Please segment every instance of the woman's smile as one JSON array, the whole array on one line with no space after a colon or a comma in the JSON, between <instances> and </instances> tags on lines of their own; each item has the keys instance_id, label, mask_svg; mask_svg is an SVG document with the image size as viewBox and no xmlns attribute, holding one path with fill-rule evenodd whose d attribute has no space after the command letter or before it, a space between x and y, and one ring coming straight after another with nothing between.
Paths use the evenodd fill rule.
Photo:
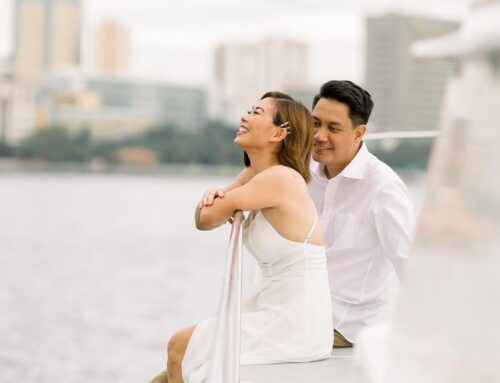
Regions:
<instances>
[{"instance_id":1,"label":"woman's smile","mask_svg":"<svg viewBox=\"0 0 500 383\"><path fill-rule=\"evenodd\" d=\"M237 135L239 135L243 134L248 133L249 129L242 125L240 125L240 127L237 133Z\"/></svg>"}]
</instances>

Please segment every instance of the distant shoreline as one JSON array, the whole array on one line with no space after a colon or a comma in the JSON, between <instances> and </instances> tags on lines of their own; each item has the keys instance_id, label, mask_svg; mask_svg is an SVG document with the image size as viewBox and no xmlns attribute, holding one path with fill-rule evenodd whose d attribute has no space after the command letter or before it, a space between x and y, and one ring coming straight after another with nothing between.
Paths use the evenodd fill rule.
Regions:
<instances>
[{"instance_id":1,"label":"distant shoreline","mask_svg":"<svg viewBox=\"0 0 500 383\"><path fill-rule=\"evenodd\" d=\"M121 164L117 165L109 164L95 164L72 162L60 163L35 160L21 160L0 158L0 176L8 174L57 174L108 175L147 175L206 176L235 177L241 170L244 165L238 166L223 164L214 165L202 164L157 164L150 166L129 165ZM411 179L426 173L426 169L391 166L397 173Z\"/></svg>"},{"instance_id":2,"label":"distant shoreline","mask_svg":"<svg viewBox=\"0 0 500 383\"><path fill-rule=\"evenodd\" d=\"M240 171L242 167L221 164L217 165L197 164L159 164L151 166L99 164L95 164L71 162L59 163L34 160L0 159L0 175L6 174L25 173L56 173L91 174L127 174L150 175L185 175L189 176L198 175L234 176Z\"/></svg>"}]
</instances>

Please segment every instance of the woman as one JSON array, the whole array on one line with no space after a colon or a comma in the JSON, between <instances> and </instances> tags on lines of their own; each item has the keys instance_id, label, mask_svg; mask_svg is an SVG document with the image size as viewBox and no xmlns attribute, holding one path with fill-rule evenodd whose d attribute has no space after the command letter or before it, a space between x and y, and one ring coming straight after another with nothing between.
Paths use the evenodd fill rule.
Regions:
<instances>
[{"instance_id":1,"label":"woman","mask_svg":"<svg viewBox=\"0 0 500 383\"><path fill-rule=\"evenodd\" d=\"M242 305L241 364L258 364L312 361L328 357L331 351L333 329L331 320L330 297L322 235L313 203L309 197L306 184L310 177L308 165L311 153L313 132L311 115L303 105L281 93L271 92L265 94L257 105L241 118L240 128L234 141L245 151L245 159L248 165L226 189L207 192L195 210L196 227L201 230L212 230L230 219L236 210L251 211L243 227L243 244L258 262L262 278L253 295ZM215 317L179 331L169 340L167 373L169 383L184 382L188 383L201 382L208 373L211 340L215 329Z\"/></svg>"}]
</instances>

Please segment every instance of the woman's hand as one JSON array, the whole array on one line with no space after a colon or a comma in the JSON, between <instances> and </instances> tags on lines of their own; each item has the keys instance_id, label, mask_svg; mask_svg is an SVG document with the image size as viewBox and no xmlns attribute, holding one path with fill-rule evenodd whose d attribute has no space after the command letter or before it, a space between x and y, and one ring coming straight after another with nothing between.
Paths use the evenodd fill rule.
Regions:
<instances>
[{"instance_id":1,"label":"woman's hand","mask_svg":"<svg viewBox=\"0 0 500 383\"><path fill-rule=\"evenodd\" d=\"M223 199L229 192L239 188L248 183L253 177L253 172L251 168L244 168L232 183L224 188L216 188L207 190L203 195L201 199L196 206L195 215L195 221L196 227L200 230L210 230L218 226L222 225L224 221L219 222L217 212L215 215L217 220L217 224L207 224L206 218L202 220L202 215L206 217L207 213L212 219L215 212L206 212L214 208L214 201L218 198ZM223 212L222 214L226 215L225 222L233 223L232 215L236 209L232 210ZM228 208L223 206L221 210L225 210ZM211 208L209 209L203 209L204 208ZM204 214L202 214L202 210L203 210ZM225 201L227 201L226 197Z\"/></svg>"},{"instance_id":2,"label":"woman's hand","mask_svg":"<svg viewBox=\"0 0 500 383\"><path fill-rule=\"evenodd\" d=\"M226 192L222 189L209 189L203 194L202 198L199 202L195 214L195 220L197 228L201 230L207 230L202 223L201 218L201 210L205 207L212 206L216 198L223 198ZM233 220L231 216L227 222L232 223Z\"/></svg>"},{"instance_id":3,"label":"woman's hand","mask_svg":"<svg viewBox=\"0 0 500 383\"><path fill-rule=\"evenodd\" d=\"M208 189L204 194L198 205L199 208L202 208L206 206L211 206L216 198L223 198L225 194L224 190L222 189Z\"/></svg>"},{"instance_id":4,"label":"woman's hand","mask_svg":"<svg viewBox=\"0 0 500 383\"><path fill-rule=\"evenodd\" d=\"M198 208L202 208L206 206L211 206L216 198L223 198L226 192L230 191L247 183L253 177L253 173L251 168L244 168L232 183L224 188L219 188L209 189L204 193L202 198L198 204Z\"/></svg>"}]
</instances>

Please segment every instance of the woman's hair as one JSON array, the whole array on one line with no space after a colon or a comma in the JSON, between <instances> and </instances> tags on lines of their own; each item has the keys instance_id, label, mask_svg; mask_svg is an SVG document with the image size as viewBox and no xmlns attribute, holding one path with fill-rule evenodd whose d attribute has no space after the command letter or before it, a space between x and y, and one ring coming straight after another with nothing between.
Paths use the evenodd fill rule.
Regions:
<instances>
[{"instance_id":1,"label":"woman's hair","mask_svg":"<svg viewBox=\"0 0 500 383\"><path fill-rule=\"evenodd\" d=\"M275 111L273 117L273 123L278 126L282 126L287 129L288 134L278 147L277 156L278 162L282 165L288 166L294 169L300 173L307 183L310 179L310 174L309 165L311 156L313 140L313 125L312 116L305 106L288 95L280 92L267 92L260 99L273 98L275 101ZM245 166L250 166L250 160L245 151L244 156Z\"/></svg>"}]
</instances>

